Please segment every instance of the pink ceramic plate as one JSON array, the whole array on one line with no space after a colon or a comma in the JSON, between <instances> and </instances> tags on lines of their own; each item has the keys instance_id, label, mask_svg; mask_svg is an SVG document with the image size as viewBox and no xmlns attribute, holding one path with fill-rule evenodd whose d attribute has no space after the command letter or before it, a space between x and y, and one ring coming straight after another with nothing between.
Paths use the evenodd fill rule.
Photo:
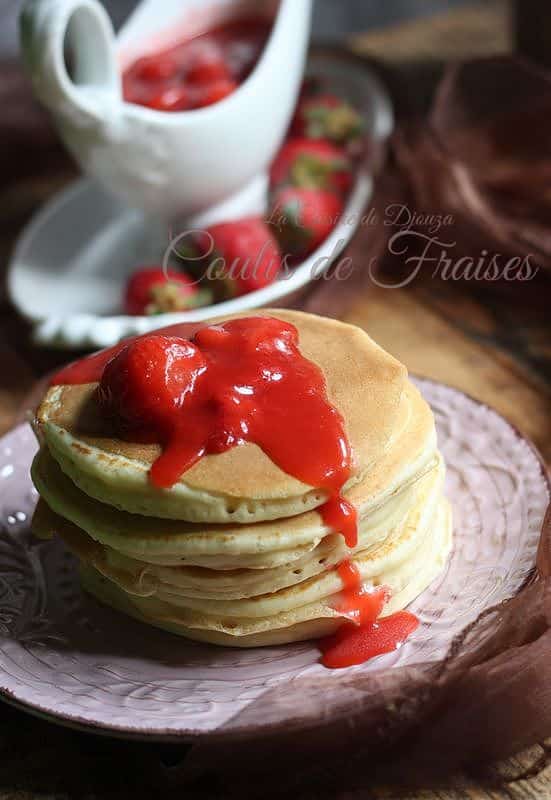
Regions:
<instances>
[{"instance_id":1,"label":"pink ceramic plate","mask_svg":"<svg viewBox=\"0 0 551 800\"><path fill-rule=\"evenodd\" d=\"M218 733L255 701L261 709L261 696L277 685L304 676L329 675L336 700L350 673L438 660L445 655L454 636L486 608L515 595L533 572L539 534L549 497L549 482L536 450L496 412L449 387L424 380L417 381L436 414L440 445L448 465L447 492L454 508L454 549L445 571L411 607L423 623L402 649L358 667L330 672L319 664L316 645L307 643L246 651L196 644L150 628L103 608L80 592L74 560L59 541L40 543L29 534L29 519L37 498L28 471L36 446L30 427L19 426L0 441L0 690L5 699L56 721L120 735L175 739ZM315 710L309 706L303 716L294 706L288 714L306 723ZM261 713L255 726L259 732L264 725Z\"/></svg>"}]
</instances>

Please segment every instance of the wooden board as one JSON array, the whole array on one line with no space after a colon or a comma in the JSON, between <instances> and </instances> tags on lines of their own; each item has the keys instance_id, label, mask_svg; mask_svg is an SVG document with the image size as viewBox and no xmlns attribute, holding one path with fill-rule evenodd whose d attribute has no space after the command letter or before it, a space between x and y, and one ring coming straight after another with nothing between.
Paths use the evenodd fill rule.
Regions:
<instances>
[{"instance_id":1,"label":"wooden board","mask_svg":"<svg viewBox=\"0 0 551 800\"><path fill-rule=\"evenodd\" d=\"M543 377L532 373L528 366L516 358L513 352L502 349L498 343L500 332L498 326L493 325L493 332L483 344L465 333L464 327L451 315L469 304L473 313L483 318L489 313L480 300L476 306L465 289L455 288L447 304L427 289L384 289L374 286L347 312L346 319L365 328L375 340L405 364L412 372L442 381L459 388L495 408L536 443L546 458L551 461L551 388ZM455 306L453 312L449 307L452 302Z\"/></svg>"}]
</instances>

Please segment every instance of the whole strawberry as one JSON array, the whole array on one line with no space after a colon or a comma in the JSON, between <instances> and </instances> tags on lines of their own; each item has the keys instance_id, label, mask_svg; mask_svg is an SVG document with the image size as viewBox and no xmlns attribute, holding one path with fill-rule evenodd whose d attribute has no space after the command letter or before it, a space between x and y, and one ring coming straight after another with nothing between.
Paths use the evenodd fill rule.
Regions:
<instances>
[{"instance_id":1,"label":"whole strawberry","mask_svg":"<svg viewBox=\"0 0 551 800\"><path fill-rule=\"evenodd\" d=\"M362 117L350 104L337 96L329 93L303 97L300 101L293 121L291 130L294 135L314 139L327 139L339 144L348 143L361 137L364 127Z\"/></svg>"},{"instance_id":2,"label":"whole strawberry","mask_svg":"<svg viewBox=\"0 0 551 800\"><path fill-rule=\"evenodd\" d=\"M283 185L289 185L306 189L320 189L337 192L344 194L349 191L352 181L352 163L345 150L327 141L302 138L294 138L287 141L283 146L272 164L270 171L270 180L273 189Z\"/></svg>"},{"instance_id":3,"label":"whole strawberry","mask_svg":"<svg viewBox=\"0 0 551 800\"><path fill-rule=\"evenodd\" d=\"M176 312L207 305L212 301L212 293L207 289L200 288L194 280L185 273L174 270L164 270L159 266L151 266L137 270L130 278L126 286L124 302L125 313L132 315L150 315L168 312Z\"/></svg>"},{"instance_id":4,"label":"whole strawberry","mask_svg":"<svg viewBox=\"0 0 551 800\"><path fill-rule=\"evenodd\" d=\"M275 280L281 268L281 257L277 242L272 232L263 219L259 217L250 217L211 226L197 236L197 244L199 252L207 261L206 272L208 278L216 281L221 289L224 297L232 297L245 294L267 286Z\"/></svg>"},{"instance_id":5,"label":"whole strawberry","mask_svg":"<svg viewBox=\"0 0 551 800\"><path fill-rule=\"evenodd\" d=\"M333 230L343 210L343 200L335 193L324 190L288 187L278 191L274 197L274 210L271 215L277 219L277 235L283 253L296 257L305 257L317 248Z\"/></svg>"}]
</instances>

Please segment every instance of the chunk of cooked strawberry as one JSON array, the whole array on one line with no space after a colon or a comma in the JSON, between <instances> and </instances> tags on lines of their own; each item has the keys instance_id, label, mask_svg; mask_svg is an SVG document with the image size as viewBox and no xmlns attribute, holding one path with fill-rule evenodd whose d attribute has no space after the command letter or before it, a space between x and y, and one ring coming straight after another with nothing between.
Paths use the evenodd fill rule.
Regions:
<instances>
[{"instance_id":1,"label":"chunk of cooked strawberry","mask_svg":"<svg viewBox=\"0 0 551 800\"><path fill-rule=\"evenodd\" d=\"M168 80L177 74L179 67L179 63L174 54L167 52L168 53L144 56L136 61L132 66L128 72L140 81L149 82L159 82Z\"/></svg>"},{"instance_id":2,"label":"chunk of cooked strawberry","mask_svg":"<svg viewBox=\"0 0 551 800\"><path fill-rule=\"evenodd\" d=\"M340 195L324 190L287 187L278 191L274 197L274 210L272 215L278 220L277 235L283 253L298 257L305 257L318 247L334 228L343 210L343 203Z\"/></svg>"},{"instance_id":3,"label":"chunk of cooked strawberry","mask_svg":"<svg viewBox=\"0 0 551 800\"><path fill-rule=\"evenodd\" d=\"M214 82L222 80L227 80L231 78L231 73L224 59L224 55L222 49L212 43L205 44L200 47L196 47L192 54L186 75L187 81L193 84L200 85L212 84Z\"/></svg>"},{"instance_id":4,"label":"chunk of cooked strawberry","mask_svg":"<svg viewBox=\"0 0 551 800\"><path fill-rule=\"evenodd\" d=\"M224 99L235 91L238 85L234 80L225 78L204 84L200 84L190 89L191 102L190 107L195 108L200 108L212 105Z\"/></svg>"},{"instance_id":5,"label":"chunk of cooked strawberry","mask_svg":"<svg viewBox=\"0 0 551 800\"><path fill-rule=\"evenodd\" d=\"M290 185L306 189L323 189L331 191L338 191L344 194L349 190L352 182L352 162L345 150L325 140L314 140L303 138L294 138L287 141L281 149L272 164L270 171L270 179L272 186L276 188L282 185Z\"/></svg>"},{"instance_id":6,"label":"chunk of cooked strawberry","mask_svg":"<svg viewBox=\"0 0 551 800\"><path fill-rule=\"evenodd\" d=\"M230 297L245 294L271 284L276 278L281 267L281 257L277 242L272 232L263 219L259 217L249 217L214 225L201 232L197 237L198 252L207 260L207 276L221 285L224 295Z\"/></svg>"},{"instance_id":7,"label":"chunk of cooked strawberry","mask_svg":"<svg viewBox=\"0 0 551 800\"><path fill-rule=\"evenodd\" d=\"M191 105L191 95L187 86L182 83L177 85L171 85L160 88L147 97L147 104L149 107L159 111L181 111L188 110Z\"/></svg>"},{"instance_id":8,"label":"chunk of cooked strawberry","mask_svg":"<svg viewBox=\"0 0 551 800\"><path fill-rule=\"evenodd\" d=\"M206 369L205 359L195 344L185 338L156 334L135 338L106 363L98 388L99 402L106 414L112 417L123 428L146 434L151 433L151 426L157 429L165 423L171 423L175 409L181 408L190 389Z\"/></svg>"},{"instance_id":9,"label":"chunk of cooked strawberry","mask_svg":"<svg viewBox=\"0 0 551 800\"><path fill-rule=\"evenodd\" d=\"M151 315L160 313L181 311L206 305L212 301L212 294L210 290L199 287L195 281L187 274L170 269L165 271L162 267L152 266L140 269L131 276L126 287L124 302L125 312L131 315Z\"/></svg>"},{"instance_id":10,"label":"chunk of cooked strawberry","mask_svg":"<svg viewBox=\"0 0 551 800\"><path fill-rule=\"evenodd\" d=\"M332 94L320 94L313 96L306 96L300 100L291 128L293 134L311 139L326 139L340 144L349 142L356 139L362 134L364 127L362 118L358 111L342 98Z\"/></svg>"}]
</instances>

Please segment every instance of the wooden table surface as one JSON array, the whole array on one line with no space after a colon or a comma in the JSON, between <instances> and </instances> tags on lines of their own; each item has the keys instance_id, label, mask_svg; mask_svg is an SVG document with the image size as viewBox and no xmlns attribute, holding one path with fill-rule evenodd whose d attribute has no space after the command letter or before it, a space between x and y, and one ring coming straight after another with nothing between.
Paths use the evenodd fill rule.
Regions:
<instances>
[{"instance_id":1,"label":"wooden table surface","mask_svg":"<svg viewBox=\"0 0 551 800\"><path fill-rule=\"evenodd\" d=\"M492 290L471 285L414 283L406 288L393 290L371 287L348 308L344 318L365 328L378 342L405 363L411 371L449 383L492 405L533 439L549 462L551 458L551 346L548 313L523 302L521 286L514 303ZM68 732L38 721L4 705L0 709L0 798L83 796L135 796L141 793L130 777L110 783L106 776L142 758L145 746L120 743ZM390 54L411 77L411 66L428 57L433 67L449 53L467 55L508 50L509 41L505 3L491 2L475 13L470 8L428 21L422 21L354 38L354 48L384 59ZM480 772L453 776L445 789L403 794L386 787L369 787L361 798L410 798L414 800L474 798L551 798L550 739L503 763L489 766ZM34 348L29 331L10 306L3 292L0 303L0 433L9 429L25 410L25 398L44 372L63 359L62 355ZM3 217L0 224L0 258L5 262L16 235L32 212L75 174L52 143L43 160L6 183L3 200Z\"/></svg>"}]
</instances>

